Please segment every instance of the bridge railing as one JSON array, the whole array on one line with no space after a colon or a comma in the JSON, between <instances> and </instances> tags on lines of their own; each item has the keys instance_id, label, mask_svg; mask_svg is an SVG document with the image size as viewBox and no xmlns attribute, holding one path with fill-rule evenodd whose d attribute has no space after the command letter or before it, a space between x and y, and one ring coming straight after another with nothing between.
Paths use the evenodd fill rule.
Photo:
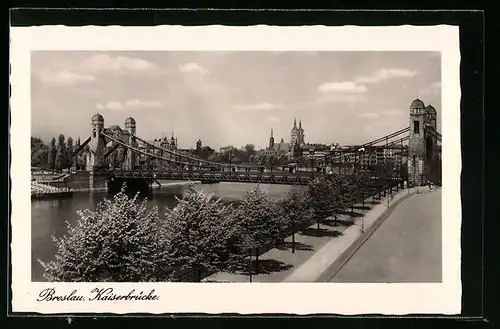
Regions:
<instances>
[{"instance_id":1,"label":"bridge railing","mask_svg":"<svg viewBox=\"0 0 500 329\"><path fill-rule=\"evenodd\" d=\"M296 233L304 230L313 225L319 221L323 221L325 218L320 219L316 218L311 218L307 221L295 224L291 224L284 228L279 236L276 236L273 242L259 246L256 251L259 256L274 248L278 247L283 244L283 241L290 236ZM394 188L399 189L400 187L401 180L395 179L387 179L383 185L379 186L371 186L373 187L372 191L357 197L352 198L350 202L356 204L361 202L363 206L371 197L374 203L376 199L381 199L382 196L393 193ZM198 282L211 275L214 274L202 269L190 268L192 269L182 269L171 279L176 282Z\"/></svg>"}]
</instances>

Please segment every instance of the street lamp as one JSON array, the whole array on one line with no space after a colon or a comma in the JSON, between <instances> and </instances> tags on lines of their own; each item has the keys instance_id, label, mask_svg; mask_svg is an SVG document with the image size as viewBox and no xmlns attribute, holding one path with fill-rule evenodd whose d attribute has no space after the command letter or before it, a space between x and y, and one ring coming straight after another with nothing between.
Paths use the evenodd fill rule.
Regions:
<instances>
[{"instance_id":1,"label":"street lamp","mask_svg":"<svg viewBox=\"0 0 500 329\"><path fill-rule=\"evenodd\" d=\"M314 149L310 149L309 152L310 159L311 163L311 169L312 177L314 177L314 159L313 155L314 153Z\"/></svg>"},{"instance_id":2,"label":"street lamp","mask_svg":"<svg viewBox=\"0 0 500 329\"><path fill-rule=\"evenodd\" d=\"M252 280L252 269L253 271L252 266L252 248L250 248L249 251L249 281L251 284Z\"/></svg>"}]
</instances>

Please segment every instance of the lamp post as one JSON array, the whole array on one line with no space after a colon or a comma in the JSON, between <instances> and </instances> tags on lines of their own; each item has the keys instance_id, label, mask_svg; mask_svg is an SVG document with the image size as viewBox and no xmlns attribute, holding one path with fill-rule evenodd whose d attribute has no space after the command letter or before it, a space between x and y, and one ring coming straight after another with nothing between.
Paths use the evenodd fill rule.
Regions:
<instances>
[{"instance_id":1,"label":"lamp post","mask_svg":"<svg viewBox=\"0 0 500 329\"><path fill-rule=\"evenodd\" d=\"M310 159L311 165L311 170L312 176L314 179L314 159L313 155L314 153L314 149L310 149L309 152Z\"/></svg>"},{"instance_id":2,"label":"lamp post","mask_svg":"<svg viewBox=\"0 0 500 329\"><path fill-rule=\"evenodd\" d=\"M361 233L364 233L364 216L361 216L361 230L360 228Z\"/></svg>"},{"instance_id":3,"label":"lamp post","mask_svg":"<svg viewBox=\"0 0 500 329\"><path fill-rule=\"evenodd\" d=\"M252 280L252 248L250 248L249 255L249 281L251 284Z\"/></svg>"},{"instance_id":4,"label":"lamp post","mask_svg":"<svg viewBox=\"0 0 500 329\"><path fill-rule=\"evenodd\" d=\"M364 158L364 151L365 151L364 147L358 150L359 154L359 155L358 159L360 163L361 167L361 170L364 170L363 166ZM361 216L361 233L364 233L364 216ZM362 208L364 208L364 184L362 187Z\"/></svg>"},{"instance_id":5,"label":"lamp post","mask_svg":"<svg viewBox=\"0 0 500 329\"><path fill-rule=\"evenodd\" d=\"M387 204L386 202L387 208L389 208L390 204L390 196L387 190L390 185L390 177L388 177L389 171L389 163L384 158L384 169L385 185L386 191L385 189L385 193Z\"/></svg>"}]
</instances>

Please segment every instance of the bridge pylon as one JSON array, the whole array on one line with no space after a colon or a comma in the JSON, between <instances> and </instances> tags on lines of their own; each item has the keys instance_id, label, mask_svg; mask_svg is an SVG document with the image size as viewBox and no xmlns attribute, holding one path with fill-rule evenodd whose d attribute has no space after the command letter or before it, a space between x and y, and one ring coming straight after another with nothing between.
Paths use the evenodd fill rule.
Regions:
<instances>
[{"instance_id":1,"label":"bridge pylon","mask_svg":"<svg viewBox=\"0 0 500 329\"><path fill-rule=\"evenodd\" d=\"M430 105L426 107L421 100L417 99L412 102L410 109L410 123L408 157L408 171L409 181L415 185L424 185L429 181L435 181L440 180L440 168L441 164L439 160L437 139L434 133L436 130L436 120L437 116L435 108Z\"/></svg>"},{"instance_id":2,"label":"bridge pylon","mask_svg":"<svg viewBox=\"0 0 500 329\"><path fill-rule=\"evenodd\" d=\"M89 173L89 187L92 191L95 186L95 172L106 165L106 161L104 156L106 151L106 143L105 139L101 134L104 130L104 119L102 115L97 113L91 118L91 139L89 143L89 151L87 157L87 163L86 168Z\"/></svg>"},{"instance_id":3,"label":"bridge pylon","mask_svg":"<svg viewBox=\"0 0 500 329\"><path fill-rule=\"evenodd\" d=\"M125 142L132 147L137 148L138 144L137 140L134 138L136 133L136 122L134 118L130 117L125 120L125 128L128 133L126 136ZM123 164L123 170L134 170L137 164L138 159L138 155L134 152L129 149L126 150L125 158Z\"/></svg>"}]
</instances>

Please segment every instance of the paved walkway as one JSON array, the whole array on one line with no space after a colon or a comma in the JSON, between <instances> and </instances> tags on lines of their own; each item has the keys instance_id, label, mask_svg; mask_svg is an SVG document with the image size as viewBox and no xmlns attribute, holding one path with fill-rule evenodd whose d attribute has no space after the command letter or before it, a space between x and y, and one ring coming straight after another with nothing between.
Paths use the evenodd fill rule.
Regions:
<instances>
[{"instance_id":1,"label":"paved walkway","mask_svg":"<svg viewBox=\"0 0 500 329\"><path fill-rule=\"evenodd\" d=\"M334 226L334 219L328 218L319 225L315 224L304 230L295 234L295 254L291 248L292 236L285 239L285 244L270 250L259 257L260 274L252 274L252 282L315 282L361 234L361 226L366 231L387 208L387 198L383 197L373 204L371 198L365 201L365 206L362 210L361 204L354 206L354 216L347 214L338 216L338 226ZM203 281L230 282L249 282L249 273L234 274L230 273L216 273ZM392 204L408 194L408 190L400 190L389 197L389 203Z\"/></svg>"},{"instance_id":2,"label":"paved walkway","mask_svg":"<svg viewBox=\"0 0 500 329\"><path fill-rule=\"evenodd\" d=\"M330 281L337 282L403 283L408 282L442 282L442 245L441 190L428 191L428 189L422 189L421 193L413 196L396 208L369 239Z\"/></svg>"}]
</instances>

